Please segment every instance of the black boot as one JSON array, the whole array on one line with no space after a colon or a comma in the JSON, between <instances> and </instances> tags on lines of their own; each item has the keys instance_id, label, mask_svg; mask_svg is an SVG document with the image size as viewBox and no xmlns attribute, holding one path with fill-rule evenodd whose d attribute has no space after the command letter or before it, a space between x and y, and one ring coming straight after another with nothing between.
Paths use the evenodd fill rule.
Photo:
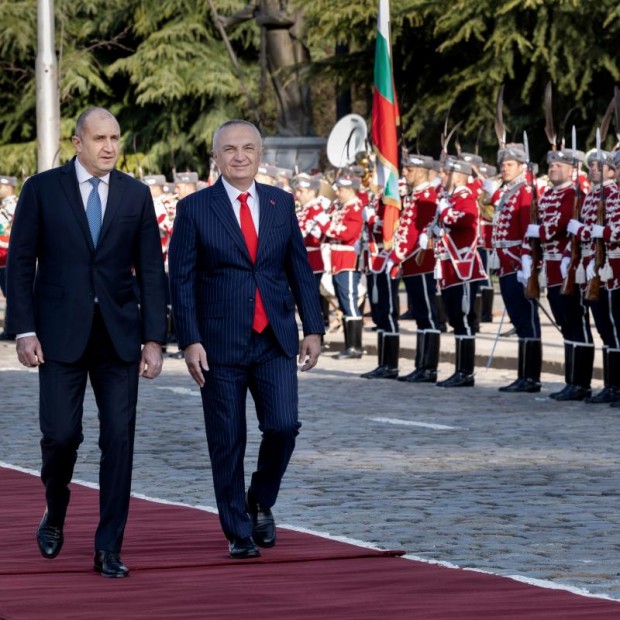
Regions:
<instances>
[{"instance_id":1,"label":"black boot","mask_svg":"<svg viewBox=\"0 0 620 620\"><path fill-rule=\"evenodd\" d=\"M441 333L446 333L448 329L448 318L444 303L443 298L440 293L437 293L435 298L438 314L439 325Z\"/></svg>"},{"instance_id":2,"label":"black boot","mask_svg":"<svg viewBox=\"0 0 620 620\"><path fill-rule=\"evenodd\" d=\"M414 383L435 383L437 379L437 370L439 359L440 333L438 330L427 330L423 332L422 355L420 361L420 366L411 378L405 380Z\"/></svg>"},{"instance_id":3,"label":"black boot","mask_svg":"<svg viewBox=\"0 0 620 620\"><path fill-rule=\"evenodd\" d=\"M520 339L518 353L518 378L508 386L500 387L498 391L512 393L535 393L540 392L541 386L540 379L540 375L542 363L542 348L540 339Z\"/></svg>"},{"instance_id":4,"label":"black boot","mask_svg":"<svg viewBox=\"0 0 620 620\"><path fill-rule=\"evenodd\" d=\"M568 387L554 398L558 401L581 401L590 396L591 396L591 381L593 369L594 352L594 345L583 343L573 343L572 355L571 374L568 380Z\"/></svg>"},{"instance_id":5,"label":"black boot","mask_svg":"<svg viewBox=\"0 0 620 620\"><path fill-rule=\"evenodd\" d=\"M472 387L475 383L473 374L475 361L475 337L471 336L469 337L457 336L455 341L456 347L455 357L456 361L456 372L446 380L435 383L439 387Z\"/></svg>"},{"instance_id":6,"label":"black boot","mask_svg":"<svg viewBox=\"0 0 620 620\"><path fill-rule=\"evenodd\" d=\"M360 378L375 378L381 373L383 369L384 359L384 330L377 330L377 356L378 364L376 368L368 372L362 374Z\"/></svg>"},{"instance_id":7,"label":"black boot","mask_svg":"<svg viewBox=\"0 0 620 620\"><path fill-rule=\"evenodd\" d=\"M494 291L493 287L484 287L480 289L482 301L480 322L493 322L493 309Z\"/></svg>"},{"instance_id":8,"label":"black boot","mask_svg":"<svg viewBox=\"0 0 620 620\"><path fill-rule=\"evenodd\" d=\"M614 401L613 395L614 393L610 383L609 366L608 355L609 348L604 346L602 350L603 358L603 371L604 387L600 392L584 399L584 402L592 404L609 403Z\"/></svg>"},{"instance_id":9,"label":"black boot","mask_svg":"<svg viewBox=\"0 0 620 620\"><path fill-rule=\"evenodd\" d=\"M375 379L394 379L398 378L399 334L395 333L383 333L383 354L382 365L373 371L373 374L368 373L366 378Z\"/></svg>"},{"instance_id":10,"label":"black boot","mask_svg":"<svg viewBox=\"0 0 620 620\"><path fill-rule=\"evenodd\" d=\"M608 366L609 370L610 384L613 394L613 400L611 403L611 407L620 408L620 349L610 349L608 351Z\"/></svg>"},{"instance_id":11,"label":"black boot","mask_svg":"<svg viewBox=\"0 0 620 620\"><path fill-rule=\"evenodd\" d=\"M478 292L474 299L473 308L473 313L468 316L469 321L471 317L471 323L474 333L479 333L480 329L481 316L482 308L482 296Z\"/></svg>"},{"instance_id":12,"label":"black boot","mask_svg":"<svg viewBox=\"0 0 620 620\"><path fill-rule=\"evenodd\" d=\"M362 338L362 318L345 317L345 342L346 346L345 350L340 353L335 357L338 359L360 359L364 353L361 346Z\"/></svg>"},{"instance_id":13,"label":"black boot","mask_svg":"<svg viewBox=\"0 0 620 620\"><path fill-rule=\"evenodd\" d=\"M422 330L423 331L417 331L416 338L416 346L415 367L414 371L404 376L398 377L398 381L407 382L415 381L417 377L423 372L422 362L424 349L425 337L426 332Z\"/></svg>"},{"instance_id":14,"label":"black boot","mask_svg":"<svg viewBox=\"0 0 620 620\"><path fill-rule=\"evenodd\" d=\"M558 396L563 395L569 391L571 378L573 374L573 353L574 343L570 342L564 341L564 352L565 362L564 367L565 373L565 386L559 391L549 394L549 398L556 399Z\"/></svg>"}]
</instances>

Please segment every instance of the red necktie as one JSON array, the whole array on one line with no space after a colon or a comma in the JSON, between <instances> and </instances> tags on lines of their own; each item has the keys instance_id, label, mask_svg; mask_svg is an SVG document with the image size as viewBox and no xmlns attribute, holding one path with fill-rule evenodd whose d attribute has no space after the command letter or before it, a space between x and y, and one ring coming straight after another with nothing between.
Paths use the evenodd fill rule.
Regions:
<instances>
[{"instance_id":1,"label":"red necktie","mask_svg":"<svg viewBox=\"0 0 620 620\"><path fill-rule=\"evenodd\" d=\"M252 262L256 261L257 250L258 246L258 238L247 200L249 195L247 192L239 195L238 199L240 203L240 225ZM269 323L260 293L257 286L255 296L256 301L252 329L258 333L261 333Z\"/></svg>"}]
</instances>

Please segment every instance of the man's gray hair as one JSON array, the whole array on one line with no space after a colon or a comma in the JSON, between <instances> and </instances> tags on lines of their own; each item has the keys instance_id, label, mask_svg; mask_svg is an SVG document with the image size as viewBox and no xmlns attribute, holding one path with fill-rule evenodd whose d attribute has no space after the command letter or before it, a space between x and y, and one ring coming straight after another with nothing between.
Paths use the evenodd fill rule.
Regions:
<instances>
[{"instance_id":1,"label":"man's gray hair","mask_svg":"<svg viewBox=\"0 0 620 620\"><path fill-rule=\"evenodd\" d=\"M259 139L260 144L262 148L262 136L260 132L256 126L252 123L248 121L241 119L234 119L227 121L218 127L214 134L213 139L213 151L215 151L217 141L222 130L226 129L228 127L236 125L242 125L250 127L255 131Z\"/></svg>"},{"instance_id":2,"label":"man's gray hair","mask_svg":"<svg viewBox=\"0 0 620 620\"><path fill-rule=\"evenodd\" d=\"M116 120L115 116L108 110L104 108L100 107L92 107L83 111L79 116L76 122L75 135L81 137L86 121L92 114L96 113L100 116L111 118Z\"/></svg>"}]
</instances>

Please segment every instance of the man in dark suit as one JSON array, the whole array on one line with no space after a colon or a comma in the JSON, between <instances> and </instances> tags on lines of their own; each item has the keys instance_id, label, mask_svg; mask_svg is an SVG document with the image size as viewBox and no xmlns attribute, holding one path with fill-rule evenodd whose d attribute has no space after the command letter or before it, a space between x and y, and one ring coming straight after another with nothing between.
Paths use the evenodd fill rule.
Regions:
<instances>
[{"instance_id":1,"label":"man in dark suit","mask_svg":"<svg viewBox=\"0 0 620 620\"><path fill-rule=\"evenodd\" d=\"M206 430L220 522L228 541L231 559L258 557L258 546L272 547L277 539L271 507L275 504L280 484L293 451L299 427L296 354L302 371L313 369L320 353L320 336L324 331L320 303L290 194L254 181L262 154L262 139L254 124L237 119L220 126L214 137L214 158L222 177L212 186L179 201L169 256L169 266L173 310L180 347L184 350L189 373L201 388ZM246 495L243 465L246 441L245 405L248 388L253 397L262 437L257 466ZM302 320L304 336L300 346L295 317L295 303Z\"/></svg>"},{"instance_id":2,"label":"man in dark suit","mask_svg":"<svg viewBox=\"0 0 620 620\"><path fill-rule=\"evenodd\" d=\"M22 365L39 368L42 464L41 477L45 486L46 510L36 535L42 556L54 559L63 546L63 528L69 500L69 487L82 435L83 400L88 375L96 398L100 423L100 520L95 536L95 570L107 577L127 577L128 570L119 557L128 513L139 375L150 379L160 374L162 363L161 345L166 335L164 270L158 228L149 187L114 169L119 155L120 127L112 114L103 108L90 108L79 116L73 141L77 156L65 166L37 174L25 183L17 205L8 258L7 329L17 334L16 351ZM136 296L136 281L140 298Z\"/></svg>"}]
</instances>

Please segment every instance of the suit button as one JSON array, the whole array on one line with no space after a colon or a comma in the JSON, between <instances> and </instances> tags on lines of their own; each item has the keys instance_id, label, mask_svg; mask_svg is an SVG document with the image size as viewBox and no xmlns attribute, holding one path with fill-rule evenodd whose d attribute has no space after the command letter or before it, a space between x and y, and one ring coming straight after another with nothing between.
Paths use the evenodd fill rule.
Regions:
<instances>
[{"instance_id":1,"label":"suit button","mask_svg":"<svg viewBox=\"0 0 620 620\"><path fill-rule=\"evenodd\" d=\"M250 297L252 298L249 298L249 302L254 302L254 298Z\"/></svg>"}]
</instances>

